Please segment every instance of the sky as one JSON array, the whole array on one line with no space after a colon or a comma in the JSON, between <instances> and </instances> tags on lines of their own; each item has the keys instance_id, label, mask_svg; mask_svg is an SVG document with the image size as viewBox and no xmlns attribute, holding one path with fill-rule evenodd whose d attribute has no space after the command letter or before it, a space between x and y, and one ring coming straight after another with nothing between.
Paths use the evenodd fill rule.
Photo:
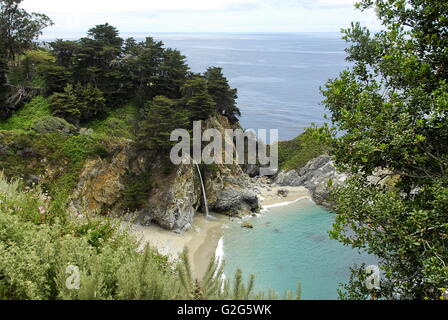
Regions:
<instances>
[{"instance_id":1,"label":"sky","mask_svg":"<svg viewBox=\"0 0 448 320\"><path fill-rule=\"evenodd\" d=\"M71 32L84 33L92 26L107 22L115 26L122 32L232 32L244 33L261 32L339 32L341 28L348 27L352 21L358 21L372 29L378 29L379 25L374 12L362 12L354 8L354 4L358 0L24 0L22 7L33 12L46 13L56 24L45 32L49 35L64 34Z\"/></svg>"}]
</instances>

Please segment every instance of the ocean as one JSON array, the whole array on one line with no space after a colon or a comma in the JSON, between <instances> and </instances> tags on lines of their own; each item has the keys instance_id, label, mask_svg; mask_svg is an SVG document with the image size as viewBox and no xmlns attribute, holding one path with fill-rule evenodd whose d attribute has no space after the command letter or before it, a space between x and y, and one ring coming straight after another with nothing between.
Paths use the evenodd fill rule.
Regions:
<instances>
[{"instance_id":1,"label":"ocean","mask_svg":"<svg viewBox=\"0 0 448 320\"><path fill-rule=\"evenodd\" d=\"M204 72L208 67L215 66L222 67L232 86L238 89L239 94L238 105L242 112L241 123L244 129L279 129L279 140L288 140L297 136L313 123L320 125L324 123L325 108L321 104L323 97L319 88L324 86L328 79L337 77L341 71L350 66L345 60L346 43L339 33L300 33L266 34L165 34L151 34L155 39L163 41L167 47L178 48L186 57L193 72ZM141 34L133 34L135 38L143 39Z\"/></svg>"},{"instance_id":2,"label":"ocean","mask_svg":"<svg viewBox=\"0 0 448 320\"><path fill-rule=\"evenodd\" d=\"M363 264L370 265L377 265L378 261L375 257L342 245L337 241L330 239L328 232L331 228L336 215L326 211L309 200L305 199L286 206L270 208L260 216L248 220L254 225L254 229L245 229L236 223L232 225L227 229L219 250L225 262L225 273L228 278L232 278L237 269L242 269L246 281L250 274L255 274L255 289L266 291L273 288L278 294L289 290L295 293L299 284L302 291L302 300L337 300L339 284L348 282L350 274L350 267Z\"/></svg>"},{"instance_id":3,"label":"ocean","mask_svg":"<svg viewBox=\"0 0 448 320\"><path fill-rule=\"evenodd\" d=\"M344 60L346 44L338 33L247 34L181 33L159 33L137 34L122 34L141 40L147 35L163 41L167 47L179 49L187 58L192 71L201 72L212 66L222 67L232 86L238 89L239 95L238 104L242 114L240 121L244 129L278 129L280 140L292 139L300 134L313 123L319 125L324 123L325 108L320 102L324 99L319 90L330 78L334 78L350 64ZM243 229L236 223L226 231L219 248L226 262L225 272L229 277L239 268L256 276L256 288L262 290L274 289L279 292L290 290L295 291L300 282L304 299L336 299L339 283L348 282L350 266L361 263L376 264L375 258L342 245L328 236L335 216L306 199L291 205L269 209L258 218L250 219L256 228L252 230ZM82 36L71 34L59 37L69 39L76 39Z\"/></svg>"},{"instance_id":4,"label":"ocean","mask_svg":"<svg viewBox=\"0 0 448 320\"><path fill-rule=\"evenodd\" d=\"M278 129L280 140L292 139L300 134L313 123L320 125L324 123L325 108L321 103L323 97L320 90L330 78L334 78L350 64L344 60L346 44L338 33L300 33L296 34L152 34L154 38L161 40L169 47L179 49L187 58L193 72L203 72L210 66L222 67L232 86L238 89L239 94L238 105L242 112L241 123L244 129ZM256 275L256 289L263 290L273 289L278 292L289 290L295 292L299 283L302 289L302 298L308 300L332 300L338 298L337 290L340 284L349 281L350 268L357 264L377 265L376 258L343 245L329 237L328 233L334 222L335 215L307 200L303 200L291 205L269 209L259 217L250 219L255 226L253 230L243 229L238 223L227 229L218 249L225 260L225 273L230 278L240 267L244 272Z\"/></svg>"},{"instance_id":5,"label":"ocean","mask_svg":"<svg viewBox=\"0 0 448 320\"><path fill-rule=\"evenodd\" d=\"M238 89L239 95L238 104L242 114L240 121L244 129L279 129L279 140L288 140L296 137L312 124L323 125L326 111L321 103L323 99L320 89L331 78L337 77L342 70L346 69L349 65L345 60L345 49L347 45L339 33L258 33L254 34L208 33L121 33L122 38L133 37L138 40L143 40L147 35L164 42L166 47L179 49L186 57L192 72L205 72L207 68L213 66L222 67L232 86ZM75 40L86 35L79 33L56 34L47 33L41 40L52 41L58 38Z\"/></svg>"}]
</instances>

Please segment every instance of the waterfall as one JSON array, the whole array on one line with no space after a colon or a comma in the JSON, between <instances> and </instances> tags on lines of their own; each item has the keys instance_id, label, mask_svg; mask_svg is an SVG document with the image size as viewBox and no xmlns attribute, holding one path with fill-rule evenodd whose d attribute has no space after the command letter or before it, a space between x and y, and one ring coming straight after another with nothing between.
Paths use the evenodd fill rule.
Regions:
<instances>
[{"instance_id":1,"label":"waterfall","mask_svg":"<svg viewBox=\"0 0 448 320\"><path fill-rule=\"evenodd\" d=\"M192 157L192 160L198 171L200 180L201 183L204 200L206 213L206 217L209 218L214 218L210 215L209 211L207 197L204 182L201 171L199 165L196 160L195 161Z\"/></svg>"}]
</instances>

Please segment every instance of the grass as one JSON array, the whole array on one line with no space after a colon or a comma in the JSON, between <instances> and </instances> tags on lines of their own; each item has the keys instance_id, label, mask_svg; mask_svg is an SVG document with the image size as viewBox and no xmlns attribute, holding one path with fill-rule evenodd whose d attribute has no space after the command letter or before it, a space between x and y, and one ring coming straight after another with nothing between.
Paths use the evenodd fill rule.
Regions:
<instances>
[{"instance_id":1,"label":"grass","mask_svg":"<svg viewBox=\"0 0 448 320\"><path fill-rule=\"evenodd\" d=\"M0 131L0 145L4 146L6 150L0 156L0 168L10 177L21 177L27 182L32 176L39 177L44 177L43 185L50 195L54 197L64 195L69 195L77 185L79 175L85 164L89 158L104 157L108 155L107 146L108 141L96 135L89 135L69 136L61 134L57 132L44 134L38 134L31 131L27 132L19 131ZM50 176L46 170L50 170L54 172ZM24 154L25 149L28 153Z\"/></svg>"},{"instance_id":2,"label":"grass","mask_svg":"<svg viewBox=\"0 0 448 320\"><path fill-rule=\"evenodd\" d=\"M88 127L92 129L96 134L110 137L121 138L127 138L125 139L135 140L135 133L136 121L138 113L138 108L130 102L128 105L118 108L110 112L106 118L102 119L94 120L89 123Z\"/></svg>"},{"instance_id":3,"label":"grass","mask_svg":"<svg viewBox=\"0 0 448 320\"><path fill-rule=\"evenodd\" d=\"M292 140L279 142L279 166L281 170L293 170L302 168L311 160L327 152L329 148L324 143L314 136L311 132L307 131L299 136Z\"/></svg>"},{"instance_id":4,"label":"grass","mask_svg":"<svg viewBox=\"0 0 448 320\"><path fill-rule=\"evenodd\" d=\"M28 130L35 121L40 119L46 116L51 116L51 112L48 101L47 99L41 96L38 96L28 103L22 108L16 112L8 119L6 121L0 122L0 130Z\"/></svg>"}]
</instances>

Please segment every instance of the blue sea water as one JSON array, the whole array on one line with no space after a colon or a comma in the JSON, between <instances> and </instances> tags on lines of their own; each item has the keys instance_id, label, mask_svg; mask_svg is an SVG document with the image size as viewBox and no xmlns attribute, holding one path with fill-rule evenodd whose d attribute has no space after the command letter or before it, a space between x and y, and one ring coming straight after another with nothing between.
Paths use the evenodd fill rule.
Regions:
<instances>
[{"instance_id":1,"label":"blue sea water","mask_svg":"<svg viewBox=\"0 0 448 320\"><path fill-rule=\"evenodd\" d=\"M142 40L148 35L165 43L166 47L179 49L187 58L192 71L203 72L209 67L214 66L222 67L232 86L239 90L238 104L242 112L241 125L247 129L279 129L279 140L288 140L297 136L313 123L323 124L326 110L321 104L323 97L320 92L320 88L325 85L328 79L337 77L342 70L350 65L345 60L346 41L342 40L340 33L258 33L254 34L205 33L121 33L122 38L133 37L138 40ZM50 41L59 38L74 40L86 35L75 33L48 34L41 40Z\"/></svg>"},{"instance_id":2,"label":"blue sea water","mask_svg":"<svg viewBox=\"0 0 448 320\"><path fill-rule=\"evenodd\" d=\"M320 104L323 99L320 89L328 79L337 77L348 65L345 52L346 44L339 33L230 34L151 34L156 40L162 40L166 46L179 49L187 58L193 72L204 72L207 67L214 66L222 67L232 86L239 90L238 104L242 112L241 125L247 129L279 129L279 136L281 140L291 139L297 136L313 123L322 124L324 120L325 108ZM138 39L140 35L133 35Z\"/></svg>"},{"instance_id":3,"label":"blue sea water","mask_svg":"<svg viewBox=\"0 0 448 320\"><path fill-rule=\"evenodd\" d=\"M340 283L345 283L349 280L350 268L357 264L378 265L376 258L344 246L337 241L330 239L328 233L334 222L335 215L322 209L309 200L302 200L293 204L281 207L271 208L260 216L249 220L255 227L254 229L243 229L240 225L235 223L225 232L224 245L225 272L227 277L232 277L237 269L256 275L256 288L260 290L267 290L271 288L280 293L290 289L295 294L299 282L302 288L302 300L333 300L338 298L337 290ZM244 274L247 280L248 274Z\"/></svg>"},{"instance_id":4,"label":"blue sea water","mask_svg":"<svg viewBox=\"0 0 448 320\"><path fill-rule=\"evenodd\" d=\"M238 89L239 95L238 103L242 112L241 125L247 129L278 129L280 140L293 139L313 123L320 124L324 122L325 109L321 104L323 97L320 92L320 87L324 86L328 79L337 77L341 71L350 66L345 60L346 44L337 33L256 34L169 34L151 34L156 39L163 41L167 47L178 48L186 57L193 72L203 72L210 66L222 67L232 86ZM376 258L360 253L329 238L328 233L334 221L334 215L317 206L310 201L304 200L292 205L270 209L259 218L251 219L256 229L248 230L235 225L225 232L224 249L227 275L231 275L239 268L256 275L257 288L265 290L271 288L279 292L296 289L298 283L302 285L303 299L337 299L337 289L340 283L347 282L349 278L350 268L356 264L376 264Z\"/></svg>"},{"instance_id":5,"label":"blue sea water","mask_svg":"<svg viewBox=\"0 0 448 320\"><path fill-rule=\"evenodd\" d=\"M167 47L177 48L186 56L192 71L203 72L210 66L222 67L232 86L239 90L238 104L242 112L241 125L247 129L279 129L280 140L293 139L313 123L320 124L324 122L325 109L321 104L323 98L319 90L329 78L334 78L349 65L345 60L346 44L337 33L260 34L164 33L132 34L121 35L141 40L148 35L164 42ZM292 205L270 209L259 218L251 219L256 228L252 230L242 229L237 223L225 232L224 251L226 263L225 273L231 276L238 267L256 275L257 289L274 289L279 292L296 289L297 283L301 283L304 299L336 299L338 284L349 280L349 267L360 263L376 264L376 259L346 247L328 237L328 233L334 221L334 214L328 212L309 201L305 200ZM57 38L76 39L82 36L70 34Z\"/></svg>"}]
</instances>

